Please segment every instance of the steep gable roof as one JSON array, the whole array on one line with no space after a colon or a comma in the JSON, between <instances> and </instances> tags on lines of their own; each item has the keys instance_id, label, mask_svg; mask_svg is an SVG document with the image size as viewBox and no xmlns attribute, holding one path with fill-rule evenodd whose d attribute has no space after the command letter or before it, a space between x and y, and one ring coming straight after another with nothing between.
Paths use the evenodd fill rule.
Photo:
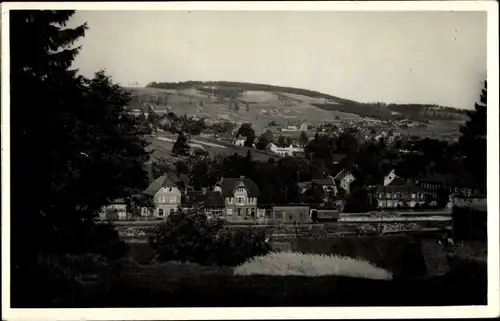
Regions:
<instances>
[{"instance_id":1,"label":"steep gable roof","mask_svg":"<svg viewBox=\"0 0 500 321\"><path fill-rule=\"evenodd\" d=\"M243 177L239 178L222 178L220 183L223 197L231 197L238 186L242 186L246 188L248 192L250 197L258 197L260 193L259 189L253 180L246 178Z\"/></svg>"},{"instance_id":2,"label":"steep gable roof","mask_svg":"<svg viewBox=\"0 0 500 321\"><path fill-rule=\"evenodd\" d=\"M153 196L163 187L176 187L176 184L166 175L162 175L152 182L149 186L143 193L144 194L149 196Z\"/></svg>"},{"instance_id":3,"label":"steep gable roof","mask_svg":"<svg viewBox=\"0 0 500 321\"><path fill-rule=\"evenodd\" d=\"M341 180L350 174L351 174L349 169L344 169L340 171L334 178L334 180Z\"/></svg>"},{"instance_id":4,"label":"steep gable roof","mask_svg":"<svg viewBox=\"0 0 500 321\"><path fill-rule=\"evenodd\" d=\"M400 177L395 177L391 183L387 185L390 186L396 186L405 185L407 183L405 179Z\"/></svg>"}]
</instances>

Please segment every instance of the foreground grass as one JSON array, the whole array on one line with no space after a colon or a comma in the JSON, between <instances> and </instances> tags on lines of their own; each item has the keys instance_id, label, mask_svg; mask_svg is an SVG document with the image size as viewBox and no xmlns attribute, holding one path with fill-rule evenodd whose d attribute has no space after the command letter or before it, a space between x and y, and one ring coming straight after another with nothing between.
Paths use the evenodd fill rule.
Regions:
<instances>
[{"instance_id":1,"label":"foreground grass","mask_svg":"<svg viewBox=\"0 0 500 321\"><path fill-rule=\"evenodd\" d=\"M332 275L359 278L385 280L392 280L392 274L385 270L377 267L364 260L356 259L334 255L307 254L292 252L274 252L263 256L255 257L235 268L234 275L269 275L284 276L288 275L305 276L317 276Z\"/></svg>"},{"instance_id":2,"label":"foreground grass","mask_svg":"<svg viewBox=\"0 0 500 321\"><path fill-rule=\"evenodd\" d=\"M24 279L25 288L23 293L14 294L11 301L14 308L84 308L125 307L262 307L285 306L433 306L456 305L486 305L486 265L475 262L469 262L454 269L446 275L437 277L394 279L390 281L348 277L330 276L307 277L301 276L276 276L254 275L244 276L234 275L231 268L206 267L178 262L146 265L141 265L128 261L110 263L99 273L99 279L91 284L71 283L57 284L39 274ZM19 291L23 288L16 285L15 289Z\"/></svg>"}]
</instances>

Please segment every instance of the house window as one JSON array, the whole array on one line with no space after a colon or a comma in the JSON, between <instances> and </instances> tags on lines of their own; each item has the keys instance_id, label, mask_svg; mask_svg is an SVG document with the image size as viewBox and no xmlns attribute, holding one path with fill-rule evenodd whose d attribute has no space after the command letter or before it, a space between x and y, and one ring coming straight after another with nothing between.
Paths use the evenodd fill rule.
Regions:
<instances>
[{"instance_id":1,"label":"house window","mask_svg":"<svg viewBox=\"0 0 500 321\"><path fill-rule=\"evenodd\" d=\"M161 216L165 215L164 214L164 210L163 209L159 209L158 215Z\"/></svg>"},{"instance_id":2,"label":"house window","mask_svg":"<svg viewBox=\"0 0 500 321\"><path fill-rule=\"evenodd\" d=\"M244 203L244 199L246 198L243 197L238 197L236 198L237 200L238 205L239 204Z\"/></svg>"},{"instance_id":3,"label":"house window","mask_svg":"<svg viewBox=\"0 0 500 321\"><path fill-rule=\"evenodd\" d=\"M160 196L158 200L160 204L161 203L165 203L166 201L166 197L164 196Z\"/></svg>"},{"instance_id":4,"label":"house window","mask_svg":"<svg viewBox=\"0 0 500 321\"><path fill-rule=\"evenodd\" d=\"M251 209L251 214L252 218L255 218L255 209Z\"/></svg>"},{"instance_id":5,"label":"house window","mask_svg":"<svg viewBox=\"0 0 500 321\"><path fill-rule=\"evenodd\" d=\"M237 215L240 216L241 216L241 209L238 208L237 211Z\"/></svg>"},{"instance_id":6,"label":"house window","mask_svg":"<svg viewBox=\"0 0 500 321\"><path fill-rule=\"evenodd\" d=\"M238 188L237 188L236 192L241 193L242 193L246 190L244 188L240 187Z\"/></svg>"},{"instance_id":7,"label":"house window","mask_svg":"<svg viewBox=\"0 0 500 321\"><path fill-rule=\"evenodd\" d=\"M232 209L228 209L227 208L226 213L228 216L232 216L233 209L232 211Z\"/></svg>"},{"instance_id":8,"label":"house window","mask_svg":"<svg viewBox=\"0 0 500 321\"><path fill-rule=\"evenodd\" d=\"M391 193L387 193L386 196L387 199L391 199Z\"/></svg>"},{"instance_id":9,"label":"house window","mask_svg":"<svg viewBox=\"0 0 500 321\"><path fill-rule=\"evenodd\" d=\"M397 193L393 193L393 199L397 199Z\"/></svg>"},{"instance_id":10,"label":"house window","mask_svg":"<svg viewBox=\"0 0 500 321\"><path fill-rule=\"evenodd\" d=\"M176 196L169 196L169 203L176 203Z\"/></svg>"},{"instance_id":11,"label":"house window","mask_svg":"<svg viewBox=\"0 0 500 321\"><path fill-rule=\"evenodd\" d=\"M384 194L383 193L379 193L379 199L383 199L384 198Z\"/></svg>"},{"instance_id":12,"label":"house window","mask_svg":"<svg viewBox=\"0 0 500 321\"><path fill-rule=\"evenodd\" d=\"M414 193L411 194L411 199L415 199L416 198L416 194Z\"/></svg>"}]
</instances>

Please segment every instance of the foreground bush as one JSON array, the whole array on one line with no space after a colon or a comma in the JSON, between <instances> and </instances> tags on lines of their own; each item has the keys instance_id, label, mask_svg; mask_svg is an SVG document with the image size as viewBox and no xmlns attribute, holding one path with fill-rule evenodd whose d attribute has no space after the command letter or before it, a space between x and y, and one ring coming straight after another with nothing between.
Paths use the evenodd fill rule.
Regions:
<instances>
[{"instance_id":1,"label":"foreground bush","mask_svg":"<svg viewBox=\"0 0 500 321\"><path fill-rule=\"evenodd\" d=\"M391 280L393 275L385 270L377 267L364 260L354 259L346 257L330 255L306 254L290 252L275 252L263 256L255 257L234 269L234 274L239 275L289 275L314 276L333 275L372 279Z\"/></svg>"},{"instance_id":2,"label":"foreground bush","mask_svg":"<svg viewBox=\"0 0 500 321\"><path fill-rule=\"evenodd\" d=\"M198 210L194 210L187 213L180 212L170 215L166 221L158 226L149 240L150 244L155 251L155 260L160 262L169 261L191 262L206 265L235 266L254 256L267 254L270 250L270 246L265 240L265 232L254 229L236 230L231 229L226 222L219 220L208 220L205 214Z\"/></svg>"}]
</instances>

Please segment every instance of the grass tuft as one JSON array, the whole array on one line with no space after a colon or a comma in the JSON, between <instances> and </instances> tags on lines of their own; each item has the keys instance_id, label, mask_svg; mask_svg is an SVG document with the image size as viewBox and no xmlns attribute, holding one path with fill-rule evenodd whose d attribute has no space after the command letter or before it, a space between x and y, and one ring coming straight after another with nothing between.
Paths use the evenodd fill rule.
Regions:
<instances>
[{"instance_id":1,"label":"grass tuft","mask_svg":"<svg viewBox=\"0 0 500 321\"><path fill-rule=\"evenodd\" d=\"M287 275L310 276L320 276L331 275L382 280L392 280L392 274L384 269L375 266L368 262L368 261L335 255L311 254L306 254L295 252L275 252L262 256L254 257L233 270L235 275Z\"/></svg>"}]
</instances>

